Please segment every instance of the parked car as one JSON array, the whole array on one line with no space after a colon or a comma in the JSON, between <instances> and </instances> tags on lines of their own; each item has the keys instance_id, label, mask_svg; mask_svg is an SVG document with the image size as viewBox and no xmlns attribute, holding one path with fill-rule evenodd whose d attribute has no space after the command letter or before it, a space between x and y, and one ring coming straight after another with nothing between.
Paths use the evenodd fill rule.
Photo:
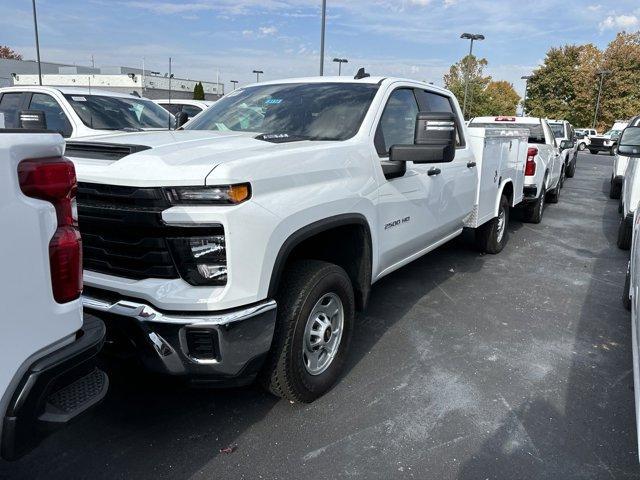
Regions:
<instances>
[{"instance_id":1,"label":"parked car","mask_svg":"<svg viewBox=\"0 0 640 480\"><path fill-rule=\"evenodd\" d=\"M634 379L635 406L638 445L640 445L640 342L639 338L640 316L640 212L635 207L631 226L632 234L631 254L622 297L624 306L631 311L632 340L632 356ZM619 154L631 158L635 164L640 156L640 124L627 127L623 133L620 140L618 150Z\"/></svg>"},{"instance_id":2,"label":"parked car","mask_svg":"<svg viewBox=\"0 0 640 480\"><path fill-rule=\"evenodd\" d=\"M189 120L197 115L216 102L211 101L182 99L157 99L153 101L171 113L175 115L179 112L183 112L187 115L187 119Z\"/></svg>"},{"instance_id":3,"label":"parked car","mask_svg":"<svg viewBox=\"0 0 640 480\"><path fill-rule=\"evenodd\" d=\"M613 156L615 153L619 136L629 123L625 121L616 121L611 129L602 135L596 135L590 136L590 141L589 150L591 154L597 154L600 152L604 151Z\"/></svg>"},{"instance_id":4,"label":"parked car","mask_svg":"<svg viewBox=\"0 0 640 480\"><path fill-rule=\"evenodd\" d=\"M565 148L561 150L561 155L563 159L565 175L568 178L572 178L575 173L577 159L578 149L576 142L577 138L574 130L571 124L565 120L547 120L553 132L559 146L564 140L574 145L570 148Z\"/></svg>"},{"instance_id":5,"label":"parked car","mask_svg":"<svg viewBox=\"0 0 640 480\"><path fill-rule=\"evenodd\" d=\"M310 402L328 390L340 376L354 329L354 311L365 308L372 283L460 234L465 226L475 228L479 248L497 254L506 245L509 210L523 199L526 132L467 131L458 102L449 91L423 82L358 76L353 79L291 79L247 86L220 100L179 131L123 134L68 143L67 154L72 156L80 178L78 205L85 257L85 309L105 317L113 347L130 348L152 370L210 384L245 384L256 378L273 394L302 402ZM95 157L111 159L97 167Z\"/></svg>"},{"instance_id":6,"label":"parked car","mask_svg":"<svg viewBox=\"0 0 640 480\"><path fill-rule=\"evenodd\" d=\"M0 130L0 203L3 207L0 216L0 264L2 313L0 319L0 457L11 460L27 452L48 432L67 423L103 398L108 388L108 378L92 361L104 342L105 328L101 320L83 312L80 297L82 286L81 240L76 225L77 219L74 206L77 185L73 164L62 156L64 149L64 140L58 133L31 133L26 130L6 130Z\"/></svg>"},{"instance_id":7,"label":"parked car","mask_svg":"<svg viewBox=\"0 0 640 480\"><path fill-rule=\"evenodd\" d=\"M595 135L598 135L597 131L595 129L585 128L581 128L579 129L575 129L576 132L579 132L587 136L588 137Z\"/></svg>"},{"instance_id":8,"label":"parked car","mask_svg":"<svg viewBox=\"0 0 640 480\"><path fill-rule=\"evenodd\" d=\"M613 199L619 199L621 196L622 189L626 171L630 161L629 157L617 153L613 163L613 170L610 182L610 191L609 196ZM639 115L630 120L629 125L632 126L636 126L640 125L640 115Z\"/></svg>"},{"instance_id":9,"label":"parked car","mask_svg":"<svg viewBox=\"0 0 640 480\"><path fill-rule=\"evenodd\" d=\"M525 172L524 195L525 217L528 222L541 223L546 201L553 203L558 203L564 175L564 164L561 155L561 150L573 148L574 144L568 141L563 141L559 148L550 127L545 119L530 117L479 117L472 119L469 125L471 127L496 128L504 130L513 129L529 129L528 152Z\"/></svg>"},{"instance_id":10,"label":"parked car","mask_svg":"<svg viewBox=\"0 0 640 480\"><path fill-rule=\"evenodd\" d=\"M4 128L21 128L20 113L26 111L32 112L37 111L44 113L45 123L41 128L56 131L66 138L74 138L106 134L119 131L163 130L175 127L175 119L169 112L150 100L132 95L97 89L73 87L27 86L0 88L0 113L4 118Z\"/></svg>"},{"instance_id":11,"label":"parked car","mask_svg":"<svg viewBox=\"0 0 640 480\"><path fill-rule=\"evenodd\" d=\"M628 148L618 148L618 157L627 158L627 165L622 182L620 198L619 212L621 215L618 233L617 243L619 248L626 250L630 248L634 213L640 198L640 167L639 163L634 155L627 155ZM636 117L632 120L635 125L631 126L629 135L636 132L640 125L640 117ZM630 136L626 136L627 141L629 141Z\"/></svg>"}]
</instances>

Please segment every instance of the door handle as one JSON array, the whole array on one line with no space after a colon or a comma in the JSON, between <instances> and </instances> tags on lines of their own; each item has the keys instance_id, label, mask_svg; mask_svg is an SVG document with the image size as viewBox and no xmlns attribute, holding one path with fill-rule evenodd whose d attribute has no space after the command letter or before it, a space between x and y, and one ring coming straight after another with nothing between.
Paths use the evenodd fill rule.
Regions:
<instances>
[{"instance_id":1,"label":"door handle","mask_svg":"<svg viewBox=\"0 0 640 480\"><path fill-rule=\"evenodd\" d=\"M476 163L475 161L471 161L467 163L467 168L471 168L476 167Z\"/></svg>"},{"instance_id":2,"label":"door handle","mask_svg":"<svg viewBox=\"0 0 640 480\"><path fill-rule=\"evenodd\" d=\"M441 169L433 167L429 169L427 173L430 176L438 175L441 173Z\"/></svg>"}]
</instances>

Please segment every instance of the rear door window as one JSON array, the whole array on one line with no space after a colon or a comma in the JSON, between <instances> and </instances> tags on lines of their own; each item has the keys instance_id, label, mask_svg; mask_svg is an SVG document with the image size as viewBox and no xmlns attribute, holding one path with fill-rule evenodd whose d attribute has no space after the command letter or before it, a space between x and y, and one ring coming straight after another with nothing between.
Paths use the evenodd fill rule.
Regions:
<instances>
[{"instance_id":1,"label":"rear door window","mask_svg":"<svg viewBox=\"0 0 640 480\"><path fill-rule=\"evenodd\" d=\"M19 112L21 109L23 103L24 95L22 92L3 93L0 99L0 113L4 114L4 118L5 128L19 128Z\"/></svg>"},{"instance_id":2,"label":"rear door window","mask_svg":"<svg viewBox=\"0 0 640 480\"><path fill-rule=\"evenodd\" d=\"M47 129L60 132L62 136L66 138L71 136L72 132L72 126L62 108L56 100L51 95L39 93L34 93L31 98L29 109L34 110L39 110L44 112L47 125Z\"/></svg>"}]
</instances>

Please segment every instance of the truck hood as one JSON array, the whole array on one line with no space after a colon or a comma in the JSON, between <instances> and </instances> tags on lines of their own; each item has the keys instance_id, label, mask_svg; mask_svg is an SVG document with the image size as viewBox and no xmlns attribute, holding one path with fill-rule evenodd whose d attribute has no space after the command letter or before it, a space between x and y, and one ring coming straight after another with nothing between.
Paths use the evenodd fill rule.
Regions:
<instances>
[{"instance_id":1,"label":"truck hood","mask_svg":"<svg viewBox=\"0 0 640 480\"><path fill-rule=\"evenodd\" d=\"M66 156L74 162L78 180L84 182L134 186L166 186L203 185L210 172L217 166L223 163L258 157L289 153L293 150L307 148L311 145L320 142L302 141L277 144L255 139L256 133L184 130L174 131L163 131L116 134L105 136L86 137L67 142Z\"/></svg>"}]
</instances>

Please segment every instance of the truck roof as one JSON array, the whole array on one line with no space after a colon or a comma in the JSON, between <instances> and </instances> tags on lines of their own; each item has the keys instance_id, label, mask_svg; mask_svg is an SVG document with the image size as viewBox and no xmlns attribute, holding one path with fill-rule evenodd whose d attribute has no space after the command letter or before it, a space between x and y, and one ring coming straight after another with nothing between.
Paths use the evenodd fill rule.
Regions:
<instances>
[{"instance_id":1,"label":"truck roof","mask_svg":"<svg viewBox=\"0 0 640 480\"><path fill-rule=\"evenodd\" d=\"M444 92L450 92L446 89L423 81L413 79L397 77L372 76L359 79L355 79L351 76L344 75L342 76L318 76L280 79L260 82L247 85L245 87L250 87L258 85L275 85L291 83L339 83L362 84L381 84L384 82L406 82L417 83L436 91Z\"/></svg>"},{"instance_id":2,"label":"truck roof","mask_svg":"<svg viewBox=\"0 0 640 480\"><path fill-rule=\"evenodd\" d=\"M65 94L90 95L97 95L115 97L129 98L133 97L138 98L131 94L96 88L80 87L54 86L26 85L22 86L16 86L0 88L0 93L7 92L23 92L25 91L50 93L56 91Z\"/></svg>"}]
</instances>

